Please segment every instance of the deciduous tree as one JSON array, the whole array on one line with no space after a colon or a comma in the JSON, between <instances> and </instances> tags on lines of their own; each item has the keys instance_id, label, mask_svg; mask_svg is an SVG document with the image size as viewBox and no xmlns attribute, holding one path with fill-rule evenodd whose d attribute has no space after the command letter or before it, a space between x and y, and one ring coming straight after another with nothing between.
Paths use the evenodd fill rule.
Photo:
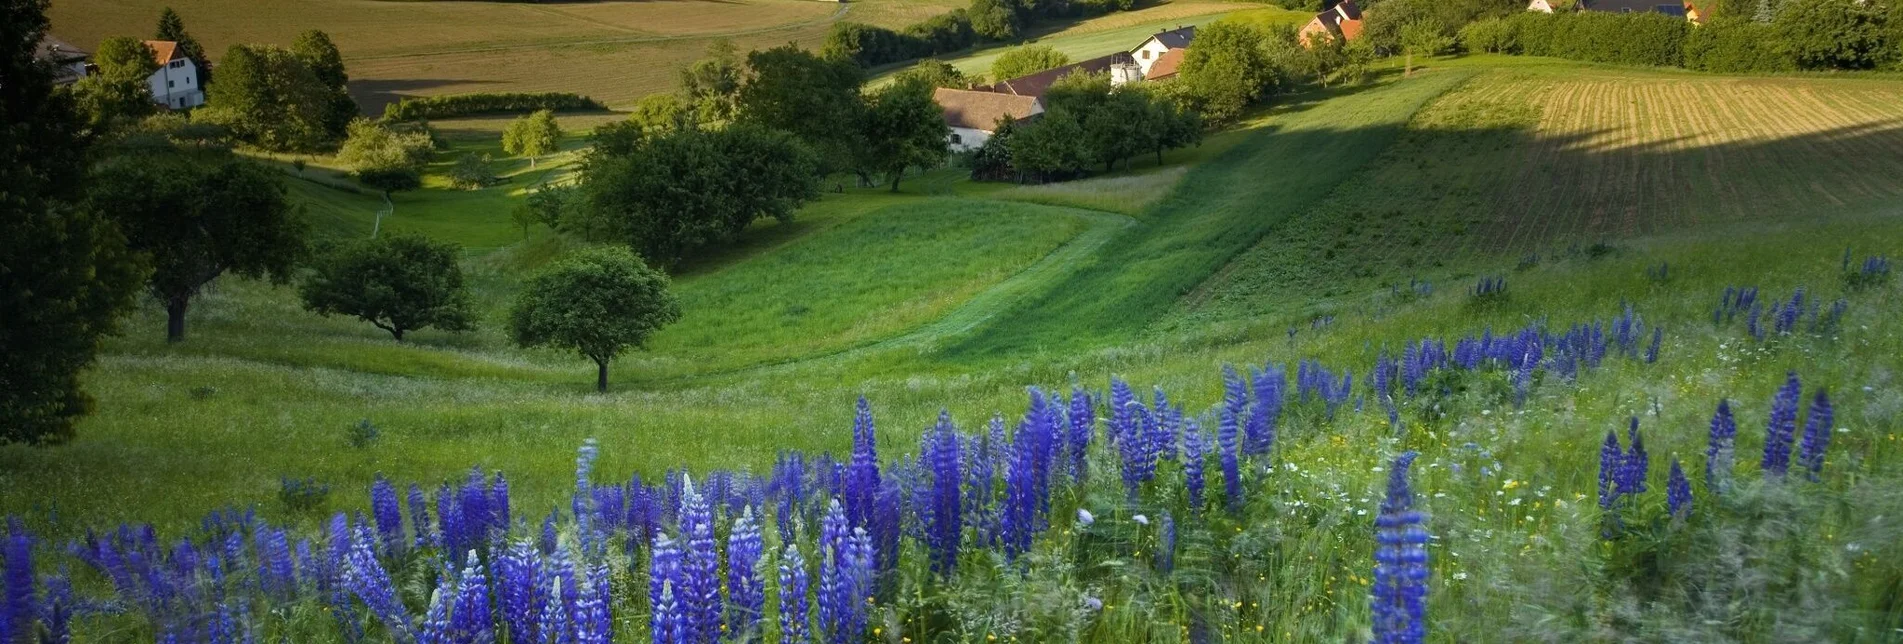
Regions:
<instances>
[{"instance_id":1,"label":"deciduous tree","mask_svg":"<svg viewBox=\"0 0 1903 644\"><path fill-rule=\"evenodd\" d=\"M992 78L1003 80L1013 79L1065 65L1070 62L1069 57L1048 45L1024 45L1006 51L995 60L990 69Z\"/></svg>"},{"instance_id":2,"label":"deciduous tree","mask_svg":"<svg viewBox=\"0 0 1903 644\"><path fill-rule=\"evenodd\" d=\"M597 391L607 392L609 365L615 357L629 349L640 349L654 332L680 319L678 300L669 291L669 278L650 267L624 247L614 246L583 250L528 280L511 313L511 330L514 340L523 347L542 346L573 350L597 364Z\"/></svg>"},{"instance_id":3,"label":"deciduous tree","mask_svg":"<svg viewBox=\"0 0 1903 644\"><path fill-rule=\"evenodd\" d=\"M141 41L128 37L113 37L101 42L92 58L99 70L73 84L70 90L77 108L91 133L99 135L125 127L157 111L148 82L150 75L159 68L153 51Z\"/></svg>"},{"instance_id":4,"label":"deciduous tree","mask_svg":"<svg viewBox=\"0 0 1903 644\"><path fill-rule=\"evenodd\" d=\"M818 153L822 170L834 171L849 163L864 103L860 95L862 71L850 61L826 59L791 45L752 52L746 57L750 75L739 91L739 119L744 122L790 133Z\"/></svg>"},{"instance_id":5,"label":"deciduous tree","mask_svg":"<svg viewBox=\"0 0 1903 644\"><path fill-rule=\"evenodd\" d=\"M719 39L710 44L707 55L682 70L680 95L686 108L694 112L696 121L712 123L723 122L733 119L737 113L738 94L744 78L744 71L735 47L729 40Z\"/></svg>"},{"instance_id":6,"label":"deciduous tree","mask_svg":"<svg viewBox=\"0 0 1903 644\"><path fill-rule=\"evenodd\" d=\"M1402 47L1405 53L1404 76L1411 76L1414 57L1418 55L1428 57L1438 55L1453 45L1453 39L1446 34L1446 28L1439 20L1425 19L1404 25L1401 30Z\"/></svg>"},{"instance_id":7,"label":"deciduous tree","mask_svg":"<svg viewBox=\"0 0 1903 644\"><path fill-rule=\"evenodd\" d=\"M414 190L420 187L422 170L433 150L433 144L427 132L399 132L377 121L360 118L351 123L348 128L349 135L336 156L338 162L350 167L361 183L383 193L387 202L391 193Z\"/></svg>"},{"instance_id":8,"label":"deciduous tree","mask_svg":"<svg viewBox=\"0 0 1903 644\"><path fill-rule=\"evenodd\" d=\"M193 117L228 127L237 138L266 149L278 151L307 151L321 148L336 142L328 128L334 113L334 94L301 59L288 50L269 46L233 45L220 62L219 80L209 93L208 104Z\"/></svg>"},{"instance_id":9,"label":"deciduous tree","mask_svg":"<svg viewBox=\"0 0 1903 644\"><path fill-rule=\"evenodd\" d=\"M1279 73L1265 51L1265 34L1251 25L1218 22L1201 28L1194 43L1186 52L1173 88L1195 109L1212 122L1227 122L1237 118L1248 106L1274 89Z\"/></svg>"},{"instance_id":10,"label":"deciduous tree","mask_svg":"<svg viewBox=\"0 0 1903 644\"><path fill-rule=\"evenodd\" d=\"M323 125L326 138L331 141L341 140L347 133L346 128L353 120L361 117L361 109L349 95L347 89L348 77L340 51L325 32L313 29L303 32L293 42L291 51L306 66L327 95Z\"/></svg>"},{"instance_id":11,"label":"deciduous tree","mask_svg":"<svg viewBox=\"0 0 1903 644\"><path fill-rule=\"evenodd\" d=\"M347 243L319 256L298 290L305 308L322 315L347 315L363 320L390 333L399 343L407 332L430 327L448 331L465 331L473 328L474 315L458 262L460 247L450 242L436 242L422 236L400 235Z\"/></svg>"},{"instance_id":12,"label":"deciduous tree","mask_svg":"<svg viewBox=\"0 0 1903 644\"><path fill-rule=\"evenodd\" d=\"M861 169L887 176L891 192L896 192L905 171L910 167L931 168L943 163L949 153L946 143L949 133L942 111L932 97L933 87L917 80L903 80L888 85L870 96L862 125L859 155Z\"/></svg>"},{"instance_id":13,"label":"deciduous tree","mask_svg":"<svg viewBox=\"0 0 1903 644\"><path fill-rule=\"evenodd\" d=\"M82 198L85 144L68 98L53 92L52 71L33 57L47 27L46 0L0 0L0 124L0 218L0 442L55 443L72 437L74 420L88 412L92 401L80 387L79 373L93 362L101 338L113 332L118 317L130 306L144 271L111 221L75 204Z\"/></svg>"},{"instance_id":14,"label":"deciduous tree","mask_svg":"<svg viewBox=\"0 0 1903 644\"><path fill-rule=\"evenodd\" d=\"M107 160L94 170L90 206L119 222L132 249L150 259L153 271L147 287L168 309L167 340L178 342L185 338L185 318L190 301L211 281L227 273L284 283L304 251L305 225L285 195L277 172L218 149L153 148L135 151Z\"/></svg>"},{"instance_id":15,"label":"deciduous tree","mask_svg":"<svg viewBox=\"0 0 1903 644\"><path fill-rule=\"evenodd\" d=\"M540 110L510 122L503 134L502 143L504 151L510 154L529 158L533 169L538 157L556 152L559 148L559 143L562 132L551 110Z\"/></svg>"}]
</instances>

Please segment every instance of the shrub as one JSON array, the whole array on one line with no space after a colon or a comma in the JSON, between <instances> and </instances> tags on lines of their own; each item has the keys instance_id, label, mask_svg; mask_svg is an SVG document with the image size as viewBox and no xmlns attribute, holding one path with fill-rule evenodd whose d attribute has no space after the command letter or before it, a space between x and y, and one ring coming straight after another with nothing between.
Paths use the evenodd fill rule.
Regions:
<instances>
[{"instance_id":1,"label":"shrub","mask_svg":"<svg viewBox=\"0 0 1903 644\"><path fill-rule=\"evenodd\" d=\"M541 110L564 111L607 110L604 105L587 97L571 93L482 93L412 98L406 98L385 107L384 120L397 121L501 113L527 113Z\"/></svg>"},{"instance_id":2,"label":"shrub","mask_svg":"<svg viewBox=\"0 0 1903 644\"><path fill-rule=\"evenodd\" d=\"M1511 23L1501 18L1488 18L1467 25L1459 30L1458 37L1461 46L1470 53L1505 53L1514 49L1515 45L1514 31Z\"/></svg>"},{"instance_id":3,"label":"shrub","mask_svg":"<svg viewBox=\"0 0 1903 644\"><path fill-rule=\"evenodd\" d=\"M512 338L523 347L543 346L573 350L598 364L597 391L606 392L608 384L608 364L626 349L640 349L651 334L681 317L677 299L670 293L668 276L649 267L625 247L609 246L583 251L562 261L527 281L511 313Z\"/></svg>"},{"instance_id":4,"label":"shrub","mask_svg":"<svg viewBox=\"0 0 1903 644\"><path fill-rule=\"evenodd\" d=\"M1885 16L1873 5L1851 0L1791 0L1778 14L1773 24L1775 31L1796 66L1806 69L1870 69L1890 58L1890 52L1885 51L1883 24Z\"/></svg>"},{"instance_id":5,"label":"shrub","mask_svg":"<svg viewBox=\"0 0 1903 644\"><path fill-rule=\"evenodd\" d=\"M327 503L331 488L328 484L313 478L296 479L285 477L280 479L279 499L291 513L309 513L323 508Z\"/></svg>"},{"instance_id":6,"label":"shrub","mask_svg":"<svg viewBox=\"0 0 1903 644\"><path fill-rule=\"evenodd\" d=\"M452 187L469 190L484 188L496 179L489 169L491 159L488 154L472 153L463 154L452 167L448 175Z\"/></svg>"},{"instance_id":7,"label":"shrub","mask_svg":"<svg viewBox=\"0 0 1903 644\"><path fill-rule=\"evenodd\" d=\"M349 425L346 430L346 441L349 446L358 449L366 449L375 443L380 437L380 430L369 419L365 418L356 423Z\"/></svg>"},{"instance_id":8,"label":"shrub","mask_svg":"<svg viewBox=\"0 0 1903 644\"><path fill-rule=\"evenodd\" d=\"M1521 53L1603 63L1675 67L1683 65L1684 44L1691 28L1684 18L1655 13L1621 13L1585 12L1558 14L1528 13L1509 18Z\"/></svg>"},{"instance_id":9,"label":"shrub","mask_svg":"<svg viewBox=\"0 0 1903 644\"><path fill-rule=\"evenodd\" d=\"M993 63L990 69L992 77L1001 80L1017 78L1069 64L1070 58L1049 45L1027 45L1011 49L1000 55Z\"/></svg>"},{"instance_id":10,"label":"shrub","mask_svg":"<svg viewBox=\"0 0 1903 644\"><path fill-rule=\"evenodd\" d=\"M390 333L398 342L403 340L405 332L432 327L450 331L464 331L473 327L471 305L457 260L461 249L453 243L433 241L421 236L390 236L355 242L321 256L299 289L305 308L322 315L343 315L356 317Z\"/></svg>"},{"instance_id":11,"label":"shrub","mask_svg":"<svg viewBox=\"0 0 1903 644\"><path fill-rule=\"evenodd\" d=\"M1690 32L1685 41L1684 63L1687 68L1700 71L1727 73L1773 72L1794 69L1794 64L1780 46L1776 28L1742 18L1719 17Z\"/></svg>"}]
</instances>

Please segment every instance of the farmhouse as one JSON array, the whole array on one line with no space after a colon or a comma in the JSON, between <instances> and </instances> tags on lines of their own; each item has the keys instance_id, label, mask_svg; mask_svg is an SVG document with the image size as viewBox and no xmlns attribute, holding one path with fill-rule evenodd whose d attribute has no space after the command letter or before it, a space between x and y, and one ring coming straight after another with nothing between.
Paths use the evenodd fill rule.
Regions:
<instances>
[{"instance_id":1,"label":"farmhouse","mask_svg":"<svg viewBox=\"0 0 1903 644\"><path fill-rule=\"evenodd\" d=\"M1196 29L1193 25L1153 34L1130 53L1143 78L1150 79L1152 70L1172 51L1177 52L1173 58L1180 63L1181 51L1187 49L1194 37ZM1175 63L1171 63L1172 73Z\"/></svg>"},{"instance_id":2,"label":"farmhouse","mask_svg":"<svg viewBox=\"0 0 1903 644\"><path fill-rule=\"evenodd\" d=\"M1304 45L1310 45L1320 38L1338 38L1345 41L1358 39L1362 33L1362 13L1353 0L1342 0L1319 13L1299 30L1298 37Z\"/></svg>"},{"instance_id":3,"label":"farmhouse","mask_svg":"<svg viewBox=\"0 0 1903 644\"><path fill-rule=\"evenodd\" d=\"M1041 98L1051 86L1063 77L1079 72L1089 74L1109 72L1113 84L1121 84L1143 78L1140 66L1129 53L1119 52L1114 54L1049 69L1022 77L1000 81L983 89L991 92Z\"/></svg>"},{"instance_id":4,"label":"farmhouse","mask_svg":"<svg viewBox=\"0 0 1903 644\"><path fill-rule=\"evenodd\" d=\"M89 54L74 46L49 34L43 37L36 47L34 58L54 66L54 82L59 85L66 85L74 83L90 74L93 68L88 62Z\"/></svg>"},{"instance_id":5,"label":"farmhouse","mask_svg":"<svg viewBox=\"0 0 1903 644\"><path fill-rule=\"evenodd\" d=\"M159 68L147 80L154 101L169 108L181 109L199 106L204 103L204 94L199 82L198 63L180 53L176 42L148 40L143 43L154 52Z\"/></svg>"},{"instance_id":6,"label":"farmhouse","mask_svg":"<svg viewBox=\"0 0 1903 644\"><path fill-rule=\"evenodd\" d=\"M1038 97L986 91L940 88L934 91L934 99L943 109L946 122L952 131L947 144L954 151L966 151L983 146L991 137L999 123L1004 119L1023 120L1031 118L1045 111Z\"/></svg>"},{"instance_id":7,"label":"farmhouse","mask_svg":"<svg viewBox=\"0 0 1903 644\"><path fill-rule=\"evenodd\" d=\"M1639 13L1654 12L1672 16L1683 17L1694 23L1702 23L1703 19L1702 14L1693 5L1676 2L1660 2L1656 0L1578 0L1572 6L1568 7L1557 0L1530 0L1527 11L1550 13L1569 8L1581 11L1595 11L1613 13Z\"/></svg>"}]
</instances>

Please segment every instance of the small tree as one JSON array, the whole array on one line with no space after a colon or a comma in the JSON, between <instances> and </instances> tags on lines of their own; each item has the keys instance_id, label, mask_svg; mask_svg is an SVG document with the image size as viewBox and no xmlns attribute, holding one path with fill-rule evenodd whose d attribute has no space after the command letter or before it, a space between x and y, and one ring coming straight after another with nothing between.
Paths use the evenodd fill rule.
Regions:
<instances>
[{"instance_id":1,"label":"small tree","mask_svg":"<svg viewBox=\"0 0 1903 644\"><path fill-rule=\"evenodd\" d=\"M337 155L337 160L352 169L361 183L382 192L388 203L392 193L413 190L421 188L421 172L434 147L428 134L423 132L397 132L376 121L360 118L350 123L348 137Z\"/></svg>"},{"instance_id":2,"label":"small tree","mask_svg":"<svg viewBox=\"0 0 1903 644\"><path fill-rule=\"evenodd\" d=\"M529 280L511 312L511 331L515 342L524 347L543 346L574 350L597 364L597 391L607 392L609 363L626 349L640 349L654 332L680 318L678 300L668 291L669 280L624 247L610 246L583 251L562 261Z\"/></svg>"},{"instance_id":3,"label":"small tree","mask_svg":"<svg viewBox=\"0 0 1903 644\"><path fill-rule=\"evenodd\" d=\"M993 63L990 69L992 77L1001 80L1013 79L1065 65L1070 62L1069 57L1048 45L1026 45L1009 50L1000 55Z\"/></svg>"},{"instance_id":4,"label":"small tree","mask_svg":"<svg viewBox=\"0 0 1903 644\"><path fill-rule=\"evenodd\" d=\"M1438 20L1421 20L1405 25L1401 31L1401 41L1405 53L1404 76L1411 76L1415 55L1428 56L1437 55L1452 45L1453 40L1445 34L1445 29Z\"/></svg>"},{"instance_id":5,"label":"small tree","mask_svg":"<svg viewBox=\"0 0 1903 644\"><path fill-rule=\"evenodd\" d=\"M450 183L455 187L468 190L481 189L496 179L489 167L491 160L487 154L481 154L470 152L460 156L449 172Z\"/></svg>"},{"instance_id":6,"label":"small tree","mask_svg":"<svg viewBox=\"0 0 1903 644\"><path fill-rule=\"evenodd\" d=\"M511 122L504 132L502 142L505 152L513 155L529 157L533 169L538 157L557 151L562 132L551 110L540 110Z\"/></svg>"},{"instance_id":7,"label":"small tree","mask_svg":"<svg viewBox=\"0 0 1903 644\"><path fill-rule=\"evenodd\" d=\"M227 272L284 283L304 251L305 225L287 199L278 173L220 150L181 151L168 148L143 151L109 160L95 170L90 198L93 209L117 220L132 250L148 256L154 269L148 285L153 295L166 305L168 317L167 340L175 342L185 339L185 316L191 300L209 283Z\"/></svg>"},{"instance_id":8,"label":"small tree","mask_svg":"<svg viewBox=\"0 0 1903 644\"><path fill-rule=\"evenodd\" d=\"M897 192L905 170L910 167L928 168L942 164L949 154L946 142L949 132L941 110L932 98L933 87L921 81L906 80L886 86L869 97L860 138L861 167L868 171L883 174L889 179L890 191Z\"/></svg>"},{"instance_id":9,"label":"small tree","mask_svg":"<svg viewBox=\"0 0 1903 644\"><path fill-rule=\"evenodd\" d=\"M327 316L333 314L354 316L390 333L399 343L408 331L432 327L448 331L465 331L474 327L471 306L457 259L461 249L454 243L436 242L420 236L402 235L350 243L321 256L299 289L305 309Z\"/></svg>"}]
</instances>

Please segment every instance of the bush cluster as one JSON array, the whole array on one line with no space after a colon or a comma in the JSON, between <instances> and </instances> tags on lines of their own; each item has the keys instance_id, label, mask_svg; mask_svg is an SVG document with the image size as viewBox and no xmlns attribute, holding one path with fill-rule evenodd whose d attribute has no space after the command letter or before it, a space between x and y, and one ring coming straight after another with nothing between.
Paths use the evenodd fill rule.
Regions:
<instances>
[{"instance_id":1,"label":"bush cluster","mask_svg":"<svg viewBox=\"0 0 1903 644\"><path fill-rule=\"evenodd\" d=\"M384 115L385 120L398 121L498 113L525 113L543 110L562 111L606 110L604 105L588 97L571 93L481 93L441 96L406 98L387 106Z\"/></svg>"},{"instance_id":2,"label":"bush cluster","mask_svg":"<svg viewBox=\"0 0 1903 644\"><path fill-rule=\"evenodd\" d=\"M853 22L836 22L821 49L829 57L851 60L867 68L963 50L982 42L1002 42L1014 39L1025 29L1050 20L1085 17L1133 9L1135 0L1075 0L1071 2L1034 2L1027 0L972 0L969 7L942 14L898 30Z\"/></svg>"},{"instance_id":3,"label":"bush cluster","mask_svg":"<svg viewBox=\"0 0 1903 644\"><path fill-rule=\"evenodd\" d=\"M1546 56L1602 63L1675 67L1721 73L1756 73L1801 70L1849 70L1903 67L1903 4L1860 3L1852 0L1793 0L1769 5L1753 15L1729 15L1722 11L1699 26L1682 18L1658 13L1565 12L1554 14L1525 12L1503 19L1482 19L1458 29L1462 47L1471 52L1506 53Z\"/></svg>"},{"instance_id":4,"label":"bush cluster","mask_svg":"<svg viewBox=\"0 0 1903 644\"><path fill-rule=\"evenodd\" d=\"M1546 56L1601 63L1675 67L1683 65L1684 44L1691 26L1685 18L1656 13L1619 14L1600 12L1581 12L1548 14L1529 12L1517 15L1510 19L1516 42L1515 51L1528 55Z\"/></svg>"}]
</instances>

